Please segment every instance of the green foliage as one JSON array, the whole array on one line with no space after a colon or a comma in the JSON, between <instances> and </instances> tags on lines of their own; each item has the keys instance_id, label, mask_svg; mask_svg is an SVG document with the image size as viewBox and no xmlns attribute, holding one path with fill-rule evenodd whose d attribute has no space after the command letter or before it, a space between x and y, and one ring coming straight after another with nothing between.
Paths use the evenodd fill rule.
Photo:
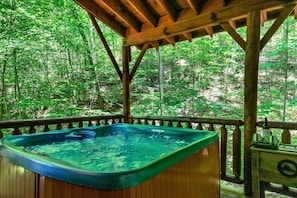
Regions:
<instances>
[{"instance_id":1,"label":"green foliage","mask_svg":"<svg viewBox=\"0 0 297 198\"><path fill-rule=\"evenodd\" d=\"M91 24L87 14L75 2L61 0L51 1L5 0L0 2L0 53L1 77L4 81L0 88L4 95L1 102L3 109L2 115L5 120L14 119L92 115L122 112L122 84L94 29ZM208 37L204 37L188 42L177 42L175 46L162 46L161 57L162 69L158 64L158 57L155 49L148 49L130 85L131 93L131 114L136 115L163 115L213 117L243 119L243 106L244 52L226 32ZM297 53L296 20L289 18L286 22L289 26L289 32L288 43L283 38L286 29L280 28L261 53L259 69L258 115L280 119L282 115L283 101L285 90L287 95L288 120L293 120L297 112L296 91L296 78L297 73L296 62ZM122 39L107 27L99 22L102 31L119 65L121 64L121 50ZM140 52L137 48L132 48L132 61L130 65L130 71ZM272 23L268 22L261 29L262 36ZM241 28L236 31L244 38L246 34L245 28ZM284 64L284 54L288 50L288 64ZM160 72L164 73L164 79L160 80ZM286 71L290 72L286 79Z\"/></svg>"}]
</instances>

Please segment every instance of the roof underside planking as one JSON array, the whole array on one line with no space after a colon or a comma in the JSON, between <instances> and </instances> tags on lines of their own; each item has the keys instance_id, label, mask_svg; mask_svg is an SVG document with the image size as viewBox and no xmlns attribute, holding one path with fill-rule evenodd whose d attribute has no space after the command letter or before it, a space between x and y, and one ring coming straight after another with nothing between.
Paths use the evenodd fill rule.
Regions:
<instances>
[{"instance_id":1,"label":"roof underside planking","mask_svg":"<svg viewBox=\"0 0 297 198\"><path fill-rule=\"evenodd\" d=\"M90 14L94 16L108 26L114 31L123 37L124 41L123 46L135 46L141 49L146 43L148 47L157 47L168 44L174 45L177 42L186 40L191 41L195 38L207 35L212 35L216 33L224 31L229 28L235 29L241 27L246 26L246 22L247 14L253 10L261 10L261 26L267 21L277 18L281 15L283 9L288 6L295 6L291 13L297 18L297 0L74 0Z\"/></svg>"}]
</instances>

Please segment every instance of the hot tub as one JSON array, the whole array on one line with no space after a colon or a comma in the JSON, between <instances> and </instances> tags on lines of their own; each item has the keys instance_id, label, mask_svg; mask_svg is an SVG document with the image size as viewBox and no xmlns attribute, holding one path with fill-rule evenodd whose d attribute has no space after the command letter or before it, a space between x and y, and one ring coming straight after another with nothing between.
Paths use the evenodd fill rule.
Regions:
<instances>
[{"instance_id":1,"label":"hot tub","mask_svg":"<svg viewBox=\"0 0 297 198\"><path fill-rule=\"evenodd\" d=\"M1 140L0 151L0 197L17 197L17 193L22 197L44 197L121 197L137 198L152 197L219 197L219 173L218 134L214 132L179 128L142 125L115 124L111 125L70 129L44 133L6 137Z\"/></svg>"}]
</instances>

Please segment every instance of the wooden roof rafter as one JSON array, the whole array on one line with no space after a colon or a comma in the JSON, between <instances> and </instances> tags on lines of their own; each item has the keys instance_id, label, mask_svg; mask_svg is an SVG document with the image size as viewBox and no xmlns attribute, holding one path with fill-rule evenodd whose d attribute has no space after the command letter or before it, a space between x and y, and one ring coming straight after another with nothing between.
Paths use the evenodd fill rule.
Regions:
<instances>
[{"instance_id":1,"label":"wooden roof rafter","mask_svg":"<svg viewBox=\"0 0 297 198\"><path fill-rule=\"evenodd\" d=\"M207 2L203 0L197 0L199 1L195 0L187 0L187 1L189 5L196 14L200 14L204 4Z\"/></svg>"},{"instance_id":2,"label":"wooden roof rafter","mask_svg":"<svg viewBox=\"0 0 297 198\"><path fill-rule=\"evenodd\" d=\"M247 14L253 10L257 10L261 13L260 18L262 27L266 21L278 18L283 8L289 5L295 5L294 12L290 13L297 18L297 0L230 0L138 0L74 0L81 6L112 29L123 37L124 41L124 46L136 46L140 51L145 43L150 43L149 48L159 48L160 46L169 44L173 45L177 42L187 40L191 42L192 39L206 35L211 36L219 32L226 31L220 24L227 23L234 29L241 27L246 26Z\"/></svg>"},{"instance_id":3,"label":"wooden roof rafter","mask_svg":"<svg viewBox=\"0 0 297 198\"><path fill-rule=\"evenodd\" d=\"M104 9L98 6L97 5L94 1L75 0L78 4L84 8L85 10L98 18L100 18L101 21L110 27L116 32L122 36L125 37L126 31L126 27L125 27L108 14Z\"/></svg>"},{"instance_id":4,"label":"wooden roof rafter","mask_svg":"<svg viewBox=\"0 0 297 198\"><path fill-rule=\"evenodd\" d=\"M175 10L175 9L171 4L169 1L170 0L156 0L159 5L164 9L169 17L170 17L171 21L175 22L177 19L179 12L180 11Z\"/></svg>"},{"instance_id":5,"label":"wooden roof rafter","mask_svg":"<svg viewBox=\"0 0 297 198\"><path fill-rule=\"evenodd\" d=\"M222 1L224 6L227 6L229 4L230 0L224 0Z\"/></svg>"},{"instance_id":6,"label":"wooden roof rafter","mask_svg":"<svg viewBox=\"0 0 297 198\"><path fill-rule=\"evenodd\" d=\"M157 35L159 35L158 40L163 39L166 37L174 36L185 33L190 32L196 31L202 28L213 27L218 25L227 21L231 21L236 18L245 18L247 13L251 10L254 5L254 2L245 1L235 6L230 6L222 8L219 12L210 12L194 16L189 19L187 18L185 19L181 17L174 23L169 23L161 25L153 29L147 30L138 34L131 33L126 35L125 41L125 45L130 46L128 45L133 45L138 42L148 42L155 39ZM257 4L258 5L258 9L263 10L270 8L277 9L281 9L282 7L277 0L267 1L263 0L259 0ZM236 24L235 20L233 23Z\"/></svg>"},{"instance_id":7,"label":"wooden roof rafter","mask_svg":"<svg viewBox=\"0 0 297 198\"><path fill-rule=\"evenodd\" d=\"M267 16L267 12L265 11L261 11L260 20L261 27L262 26L264 26L264 24L267 20L268 19Z\"/></svg>"},{"instance_id":8,"label":"wooden roof rafter","mask_svg":"<svg viewBox=\"0 0 297 198\"><path fill-rule=\"evenodd\" d=\"M136 20L133 17L122 3L118 3L121 1L113 0L102 0L102 1L115 15L123 20L123 22L127 24L135 30L135 31L140 32L141 28L141 24Z\"/></svg>"},{"instance_id":9,"label":"wooden roof rafter","mask_svg":"<svg viewBox=\"0 0 297 198\"><path fill-rule=\"evenodd\" d=\"M158 22L158 18L154 16L154 14L147 9L146 10L146 5L142 2L144 1L138 0L127 0L128 3L141 15L142 15L142 17L146 19L146 21L153 25L155 27L157 26Z\"/></svg>"}]
</instances>

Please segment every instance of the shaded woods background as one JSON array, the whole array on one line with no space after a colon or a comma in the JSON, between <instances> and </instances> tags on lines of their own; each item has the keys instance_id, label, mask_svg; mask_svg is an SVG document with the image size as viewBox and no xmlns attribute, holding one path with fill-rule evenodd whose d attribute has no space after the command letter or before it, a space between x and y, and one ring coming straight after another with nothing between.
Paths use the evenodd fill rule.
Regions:
<instances>
[{"instance_id":1,"label":"shaded woods background","mask_svg":"<svg viewBox=\"0 0 297 198\"><path fill-rule=\"evenodd\" d=\"M98 37L91 24L87 14L72 1L60 0L51 1L13 0L2 0L0 4L0 69L1 87L0 120L91 115L97 115L115 113L122 113L121 89L122 85ZM231 38L226 32L210 37L203 37L190 42L177 43L175 47L171 46L162 47L158 52L154 49L148 50L131 85L131 111L133 115L172 115L228 118L243 119L243 92L244 52ZM266 116L272 119L277 120L296 121L297 107L296 89L297 77L297 21L290 17L278 31L261 53L259 83L259 93L258 110L259 120ZM119 51L122 41L118 36L102 24L99 24L119 64L121 63L121 51ZM261 27L262 35L268 30L270 22ZM245 38L245 28L236 30ZM138 55L138 50L133 48L134 56Z\"/></svg>"}]
</instances>

